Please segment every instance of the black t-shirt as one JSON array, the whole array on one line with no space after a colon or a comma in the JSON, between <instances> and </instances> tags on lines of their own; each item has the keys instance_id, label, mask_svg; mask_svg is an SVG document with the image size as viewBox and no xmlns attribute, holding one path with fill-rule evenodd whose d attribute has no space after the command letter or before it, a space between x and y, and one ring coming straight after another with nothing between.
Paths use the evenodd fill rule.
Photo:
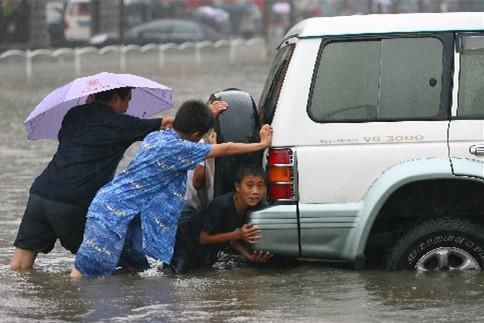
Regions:
<instances>
[{"instance_id":1,"label":"black t-shirt","mask_svg":"<svg viewBox=\"0 0 484 323\"><path fill-rule=\"evenodd\" d=\"M133 142L143 140L147 134L160 129L161 119L141 119L127 115L114 112L110 107L97 103L72 108L63 119L62 126L58 136L59 142L57 151L44 171L35 179L30 191L43 197L67 202L85 207L89 206L91 201L98 190L113 178L117 167L125 151Z\"/></svg>"},{"instance_id":2,"label":"black t-shirt","mask_svg":"<svg viewBox=\"0 0 484 323\"><path fill-rule=\"evenodd\" d=\"M245 222L245 216L242 216L237 213L234 203L234 192L230 192L219 196L212 201L207 210L202 217L202 222L201 229L212 235L213 234L230 232L242 226ZM222 243L224 244L209 245L218 251L230 245L229 243Z\"/></svg>"},{"instance_id":3,"label":"black t-shirt","mask_svg":"<svg viewBox=\"0 0 484 323\"><path fill-rule=\"evenodd\" d=\"M224 233L233 231L240 227L245 223L246 219L245 215L243 216L239 215L236 211L233 198L235 193L233 191L219 196L211 202L207 210L202 214L201 229L205 231L210 235L220 233ZM202 246L203 253L207 255L212 263L216 261L218 252L223 250L230 246L229 242L226 243L203 245Z\"/></svg>"},{"instance_id":4,"label":"black t-shirt","mask_svg":"<svg viewBox=\"0 0 484 323\"><path fill-rule=\"evenodd\" d=\"M181 217L179 221L176 238L174 258L183 258L190 263L192 268L204 265L212 265L217 259L217 253L230 245L229 243L225 243L208 245L202 245L199 240L201 229L211 234L230 232L244 225L245 217L238 215L233 200L234 192L230 192L223 195L216 197L210 204L208 208L205 212L200 213L192 212L188 218Z\"/></svg>"}]
</instances>

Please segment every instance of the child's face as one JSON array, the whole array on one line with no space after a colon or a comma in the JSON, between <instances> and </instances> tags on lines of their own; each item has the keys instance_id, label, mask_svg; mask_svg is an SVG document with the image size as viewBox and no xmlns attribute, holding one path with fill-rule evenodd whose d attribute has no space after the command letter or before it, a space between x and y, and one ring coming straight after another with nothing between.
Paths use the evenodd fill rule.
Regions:
<instances>
[{"instance_id":1,"label":"child's face","mask_svg":"<svg viewBox=\"0 0 484 323\"><path fill-rule=\"evenodd\" d=\"M261 201L265 194L266 188L265 181L263 177L259 176L248 175L243 177L240 183L235 183L236 192L239 196L241 201L248 207L253 207L257 205Z\"/></svg>"}]
</instances>

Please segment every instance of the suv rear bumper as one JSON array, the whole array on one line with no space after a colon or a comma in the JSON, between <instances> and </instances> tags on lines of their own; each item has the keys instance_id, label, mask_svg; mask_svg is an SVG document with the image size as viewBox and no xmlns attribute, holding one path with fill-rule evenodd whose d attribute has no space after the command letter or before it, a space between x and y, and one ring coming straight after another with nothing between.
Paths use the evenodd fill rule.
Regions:
<instances>
[{"instance_id":1,"label":"suv rear bumper","mask_svg":"<svg viewBox=\"0 0 484 323\"><path fill-rule=\"evenodd\" d=\"M249 222L258 226L262 231L262 237L254 247L258 250L266 250L278 255L311 259L332 259L352 262L357 254L355 242L359 241L361 237L361 231L358 225L358 215L361 209L361 204L348 203L344 205L315 205L311 204L293 205L277 205L254 211L249 214Z\"/></svg>"},{"instance_id":2,"label":"suv rear bumper","mask_svg":"<svg viewBox=\"0 0 484 323\"><path fill-rule=\"evenodd\" d=\"M277 205L254 211L249 214L249 222L258 226L262 231L262 237L254 247L259 250L268 250L275 254L280 255L296 257L300 257L299 242L299 233L297 215L297 205Z\"/></svg>"}]
</instances>

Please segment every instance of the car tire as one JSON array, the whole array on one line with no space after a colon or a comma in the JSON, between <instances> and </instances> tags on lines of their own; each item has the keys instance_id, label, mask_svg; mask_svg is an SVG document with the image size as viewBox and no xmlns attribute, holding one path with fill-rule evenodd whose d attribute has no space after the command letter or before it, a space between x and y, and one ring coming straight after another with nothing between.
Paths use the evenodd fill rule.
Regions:
<instances>
[{"instance_id":1,"label":"car tire","mask_svg":"<svg viewBox=\"0 0 484 323\"><path fill-rule=\"evenodd\" d=\"M390 270L407 270L428 271L451 270L481 270L484 266L484 229L478 224L466 219L448 218L435 218L423 222L416 225L407 231L392 247L386 257L386 268Z\"/></svg>"},{"instance_id":2,"label":"car tire","mask_svg":"<svg viewBox=\"0 0 484 323\"><path fill-rule=\"evenodd\" d=\"M256 105L252 96L247 92L234 88L230 88L213 94L218 98L225 101L229 104L229 108L219 116L215 125L215 129L218 143L233 142L252 143L259 142L259 123ZM220 157L215 160L214 192L216 196L232 191L237 169L242 165L252 165L261 166L262 156L262 151L248 154Z\"/></svg>"}]
</instances>

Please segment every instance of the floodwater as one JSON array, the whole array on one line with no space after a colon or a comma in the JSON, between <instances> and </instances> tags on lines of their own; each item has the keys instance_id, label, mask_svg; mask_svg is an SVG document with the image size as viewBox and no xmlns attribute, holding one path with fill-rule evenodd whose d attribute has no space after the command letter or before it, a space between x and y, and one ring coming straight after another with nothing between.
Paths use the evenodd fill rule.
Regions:
<instances>
[{"instance_id":1,"label":"floodwater","mask_svg":"<svg viewBox=\"0 0 484 323\"><path fill-rule=\"evenodd\" d=\"M219 262L211 269L184 276L178 276L158 270L157 266L141 274L121 274L109 277L71 282L67 276L73 262L73 256L58 245L49 255L39 255L34 271L22 273L9 272L7 264L13 251L12 245L26 202L30 185L50 159L57 144L50 140L26 141L23 121L31 110L49 91L74 78L73 62L62 58L50 59L45 57L34 61L32 79L26 80L24 60L18 58L0 61L0 217L0 322L64 322L68 321L83 322L192 322L374 322L482 322L484 315L484 273L444 273L422 274L407 272L354 271L346 267L319 263L301 263L283 267L253 267L228 258ZM250 49L231 63L224 54L213 52L196 64L188 57L172 57L161 70L156 62L156 55L145 54L129 57L127 71L155 79L173 88L175 106L190 98L206 99L211 92L230 87L237 87L250 92L258 101L269 65L269 60L263 60L258 49ZM94 57L83 62L83 74L91 74L104 70L117 71L116 58ZM121 168L132 155L133 147L126 155Z\"/></svg>"}]
</instances>

